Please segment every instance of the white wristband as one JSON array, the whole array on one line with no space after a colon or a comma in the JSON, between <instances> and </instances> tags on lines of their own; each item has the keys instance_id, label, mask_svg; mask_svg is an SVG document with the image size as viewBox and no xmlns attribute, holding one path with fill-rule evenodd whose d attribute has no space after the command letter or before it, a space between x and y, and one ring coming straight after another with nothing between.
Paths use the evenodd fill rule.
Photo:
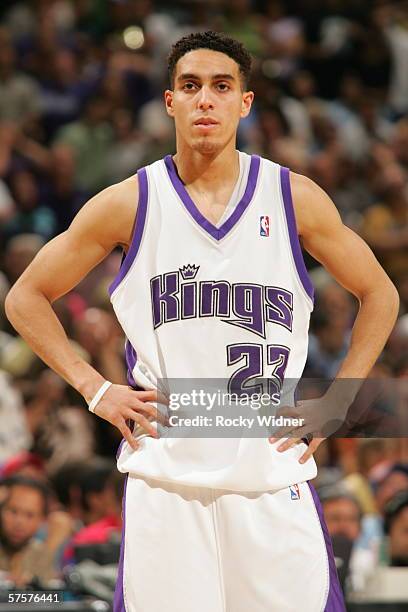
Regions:
<instances>
[{"instance_id":1,"label":"white wristband","mask_svg":"<svg viewBox=\"0 0 408 612\"><path fill-rule=\"evenodd\" d=\"M112 384L110 381L105 381L98 391L96 393L91 401L88 406L89 411L93 413L94 413L96 407L99 402L108 389Z\"/></svg>"}]
</instances>

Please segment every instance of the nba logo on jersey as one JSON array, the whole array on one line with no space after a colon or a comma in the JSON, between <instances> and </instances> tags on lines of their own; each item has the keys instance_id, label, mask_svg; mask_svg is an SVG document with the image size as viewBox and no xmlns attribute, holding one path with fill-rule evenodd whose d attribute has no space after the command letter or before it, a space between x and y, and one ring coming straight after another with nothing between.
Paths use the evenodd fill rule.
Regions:
<instances>
[{"instance_id":1,"label":"nba logo on jersey","mask_svg":"<svg viewBox=\"0 0 408 612\"><path fill-rule=\"evenodd\" d=\"M261 216L260 219L260 236L267 237L269 237L269 216Z\"/></svg>"},{"instance_id":2,"label":"nba logo on jersey","mask_svg":"<svg viewBox=\"0 0 408 612\"><path fill-rule=\"evenodd\" d=\"M300 493L298 484L294 484L289 486L290 492L291 500L299 500L300 498Z\"/></svg>"}]
</instances>

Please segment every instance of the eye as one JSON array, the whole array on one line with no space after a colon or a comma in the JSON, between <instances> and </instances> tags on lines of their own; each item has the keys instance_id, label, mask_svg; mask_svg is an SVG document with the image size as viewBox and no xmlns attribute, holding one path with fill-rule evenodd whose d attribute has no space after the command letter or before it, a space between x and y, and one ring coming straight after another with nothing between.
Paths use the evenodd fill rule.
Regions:
<instances>
[{"instance_id":1,"label":"eye","mask_svg":"<svg viewBox=\"0 0 408 612\"><path fill-rule=\"evenodd\" d=\"M194 90L197 86L195 83L191 82L187 82L183 85L183 89L187 91L190 91Z\"/></svg>"},{"instance_id":2,"label":"eye","mask_svg":"<svg viewBox=\"0 0 408 612\"><path fill-rule=\"evenodd\" d=\"M217 88L221 91L226 91L230 89L230 87L228 83L224 82L221 82L217 84Z\"/></svg>"}]
</instances>

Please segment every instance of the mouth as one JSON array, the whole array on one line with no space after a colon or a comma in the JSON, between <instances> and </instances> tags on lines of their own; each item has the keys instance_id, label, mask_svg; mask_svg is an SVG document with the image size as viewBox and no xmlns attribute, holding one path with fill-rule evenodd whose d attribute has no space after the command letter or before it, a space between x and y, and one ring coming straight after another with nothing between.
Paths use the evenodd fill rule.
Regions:
<instances>
[{"instance_id":1,"label":"mouth","mask_svg":"<svg viewBox=\"0 0 408 612\"><path fill-rule=\"evenodd\" d=\"M220 124L214 119L207 117L203 117L199 119L198 119L194 122L194 126L200 127L203 128L213 128Z\"/></svg>"}]
</instances>

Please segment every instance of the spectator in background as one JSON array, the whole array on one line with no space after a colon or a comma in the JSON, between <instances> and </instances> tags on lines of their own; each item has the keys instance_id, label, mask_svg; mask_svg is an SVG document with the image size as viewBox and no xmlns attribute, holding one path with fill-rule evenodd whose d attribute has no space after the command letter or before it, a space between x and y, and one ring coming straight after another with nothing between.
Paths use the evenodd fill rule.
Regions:
<instances>
[{"instance_id":1,"label":"spectator in background","mask_svg":"<svg viewBox=\"0 0 408 612\"><path fill-rule=\"evenodd\" d=\"M58 129L64 125L79 118L84 98L92 92L92 83L83 82L78 58L72 50L63 48L56 51L52 56L49 64L43 67L41 78L41 92L42 124L46 141L50 142Z\"/></svg>"},{"instance_id":2,"label":"spectator in background","mask_svg":"<svg viewBox=\"0 0 408 612\"><path fill-rule=\"evenodd\" d=\"M84 465L82 461L70 461L65 463L55 471L51 478L52 485L58 502L62 510L66 511L76 523L77 528L76 531L84 525L85 520L83 503L82 502L81 481L83 474Z\"/></svg>"},{"instance_id":3,"label":"spectator in background","mask_svg":"<svg viewBox=\"0 0 408 612\"><path fill-rule=\"evenodd\" d=\"M98 559L98 547L109 543L113 544L117 556L115 560L117 563L119 559L119 549L118 544L122 526L121 506L123 493L125 476L113 469L105 482L105 492L97 493L106 497L106 491L109 491L109 499L108 504L104 505L102 513L98 510L94 517L97 520L93 520L76 532L64 552L63 559L64 565L69 564L74 560L78 561L84 559L89 554L91 558ZM83 499L89 499L89 489ZM97 519L98 513L102 515Z\"/></svg>"},{"instance_id":4,"label":"spectator in background","mask_svg":"<svg viewBox=\"0 0 408 612\"><path fill-rule=\"evenodd\" d=\"M392 151L395 156L397 161L401 164L405 171L408 171L408 117L404 117L395 123L393 132L390 140L390 144ZM408 44L407 47L408 50Z\"/></svg>"},{"instance_id":5,"label":"spectator in background","mask_svg":"<svg viewBox=\"0 0 408 612\"><path fill-rule=\"evenodd\" d=\"M378 511L384 516L387 505L396 494L406 491L408 491L408 464L395 463L386 471L378 481L374 483L375 489L375 495Z\"/></svg>"},{"instance_id":6,"label":"spectator in background","mask_svg":"<svg viewBox=\"0 0 408 612\"><path fill-rule=\"evenodd\" d=\"M20 393L12 384L9 376L4 372L0 370L0 466L12 457L21 451L29 449L32 442L31 434L27 425L22 397Z\"/></svg>"},{"instance_id":7,"label":"spectator in background","mask_svg":"<svg viewBox=\"0 0 408 612\"><path fill-rule=\"evenodd\" d=\"M353 562L352 558L356 550L356 544L361 532L361 521L362 515L357 500L338 484L333 487L321 488L319 492L325 519L330 536L332 540L334 554L341 584L344 589L350 573Z\"/></svg>"},{"instance_id":8,"label":"spectator in background","mask_svg":"<svg viewBox=\"0 0 408 612\"><path fill-rule=\"evenodd\" d=\"M327 491L324 488L319 491L321 497L326 523L331 536L339 535L343 535L352 542L356 541L360 534L361 528L361 510L357 501L350 493L338 486Z\"/></svg>"},{"instance_id":9,"label":"spectator in background","mask_svg":"<svg viewBox=\"0 0 408 612\"><path fill-rule=\"evenodd\" d=\"M387 343L385 350L385 359L386 361L392 369L396 368L399 363L405 358L408 353L408 313L400 317L395 326Z\"/></svg>"},{"instance_id":10,"label":"spectator in background","mask_svg":"<svg viewBox=\"0 0 408 612\"><path fill-rule=\"evenodd\" d=\"M379 177L377 182L381 201L367 209L364 214L364 220L360 230L370 246L374 249L387 272L393 277L408 272L408 204L407 173L399 164L391 162L384 167L378 167Z\"/></svg>"},{"instance_id":11,"label":"spectator in background","mask_svg":"<svg viewBox=\"0 0 408 612\"><path fill-rule=\"evenodd\" d=\"M27 170L20 170L14 172L11 178L12 193L17 207L16 213L4 226L4 234L6 239L22 234L35 234L42 237L46 241L50 240L55 234L56 230L56 219L54 214L51 209L41 204L40 195L37 182L33 173Z\"/></svg>"},{"instance_id":12,"label":"spectator in background","mask_svg":"<svg viewBox=\"0 0 408 612\"><path fill-rule=\"evenodd\" d=\"M75 182L78 187L88 193L93 194L107 186L108 178L107 174L109 155L114 139L112 128L108 121L109 115L109 105L105 98L99 95L93 95L86 102L83 114L77 121L68 124L60 129L57 133L54 144L63 145L71 149L75 160Z\"/></svg>"},{"instance_id":13,"label":"spectator in background","mask_svg":"<svg viewBox=\"0 0 408 612\"><path fill-rule=\"evenodd\" d=\"M46 184L43 190L43 201L47 208L55 214L57 225L57 234L66 230L74 217L91 194L78 187L75 180L76 170L76 165L74 155L74 151L69 146L61 145L57 145L51 150L52 162L52 169L50 173L49 180Z\"/></svg>"},{"instance_id":14,"label":"spectator in background","mask_svg":"<svg viewBox=\"0 0 408 612\"><path fill-rule=\"evenodd\" d=\"M15 211L15 207L13 199L7 185L4 181L0 179L0 227L12 217ZM1 132L0 137L1 139Z\"/></svg>"},{"instance_id":15,"label":"spectator in background","mask_svg":"<svg viewBox=\"0 0 408 612\"><path fill-rule=\"evenodd\" d=\"M31 396L26 403L26 419L34 439L33 450L45 459L48 474L52 474L59 468L67 462L76 460L84 463L92 457L95 447L93 424L88 413L79 406L68 401L66 395L67 386L64 380L50 370L44 369L33 384ZM81 435L77 436L80 430Z\"/></svg>"},{"instance_id":16,"label":"spectator in background","mask_svg":"<svg viewBox=\"0 0 408 612\"><path fill-rule=\"evenodd\" d=\"M47 482L48 478L45 469L45 464L42 458L33 452L22 451L15 454L7 461L3 465L0 472L1 478L5 481L16 476L23 476L35 479L36 481Z\"/></svg>"},{"instance_id":17,"label":"spectator in background","mask_svg":"<svg viewBox=\"0 0 408 612\"><path fill-rule=\"evenodd\" d=\"M314 316L312 322L312 332L309 338L309 345L306 372L311 371L316 375L326 380L334 378L344 358L348 348L348 339L343 326L339 320L335 321L328 316L327 312L318 306L316 306Z\"/></svg>"},{"instance_id":18,"label":"spectator in background","mask_svg":"<svg viewBox=\"0 0 408 612\"><path fill-rule=\"evenodd\" d=\"M115 461L101 457L95 457L83 467L80 480L81 495L84 520L84 524L88 525L98 521L104 517L116 514L118 505L117 496L117 491L115 487L115 479L114 475L117 473Z\"/></svg>"},{"instance_id":19,"label":"spectator in background","mask_svg":"<svg viewBox=\"0 0 408 612\"><path fill-rule=\"evenodd\" d=\"M68 463L55 474L53 481L56 485L57 497L62 504L65 512L72 519L73 537L66 543L61 559L62 565L69 565L75 562L75 546L90 544L102 544L109 540L112 533L120 533L122 524L121 517L121 499L123 492L124 476L117 472L115 461L95 456L84 465L74 462ZM67 490L63 490L64 485L68 486Z\"/></svg>"},{"instance_id":20,"label":"spectator in background","mask_svg":"<svg viewBox=\"0 0 408 612\"><path fill-rule=\"evenodd\" d=\"M91 363L101 371L103 376L110 380L114 380L118 384L125 384L126 376L123 367L123 355L124 351L121 331L115 318L111 312L106 312L99 308L88 308L83 315L74 322L74 339L87 351L91 358Z\"/></svg>"},{"instance_id":21,"label":"spectator in background","mask_svg":"<svg viewBox=\"0 0 408 612\"><path fill-rule=\"evenodd\" d=\"M392 52L386 30L389 18L390 3L376 0L371 6L364 25L352 28L355 33L355 65L364 85L370 90L370 99L376 96L383 97L389 85L392 65Z\"/></svg>"},{"instance_id":22,"label":"spectator in background","mask_svg":"<svg viewBox=\"0 0 408 612\"><path fill-rule=\"evenodd\" d=\"M396 460L395 449L393 441L381 438L369 438L367 439L361 439L357 448L357 454L358 468L362 475L373 483L380 480L390 469Z\"/></svg>"},{"instance_id":23,"label":"spectator in background","mask_svg":"<svg viewBox=\"0 0 408 612\"><path fill-rule=\"evenodd\" d=\"M2 350L3 344L5 342L10 338L9 334L3 332L7 323L7 319L5 313L4 305L6 296L10 288L8 281L4 273L0 270L0 355Z\"/></svg>"},{"instance_id":24,"label":"spectator in background","mask_svg":"<svg viewBox=\"0 0 408 612\"><path fill-rule=\"evenodd\" d=\"M261 55L263 50L263 40L261 36L261 23L259 15L255 14L252 8L250 0L224 0L223 5L223 13L221 13L218 25L220 30L229 36L240 40L251 54L257 56Z\"/></svg>"},{"instance_id":25,"label":"spectator in background","mask_svg":"<svg viewBox=\"0 0 408 612\"><path fill-rule=\"evenodd\" d=\"M109 168L109 183L113 183L121 181L134 174L141 165L145 155L146 147L148 143L141 133L136 130L131 112L127 109L121 108L114 111L112 118L112 122L115 133L115 141L110 151Z\"/></svg>"},{"instance_id":26,"label":"spectator in background","mask_svg":"<svg viewBox=\"0 0 408 612\"><path fill-rule=\"evenodd\" d=\"M11 239L8 243L4 255L3 268L7 278L11 286L17 280L44 244L44 240L39 234L21 234Z\"/></svg>"},{"instance_id":27,"label":"spectator in background","mask_svg":"<svg viewBox=\"0 0 408 612\"><path fill-rule=\"evenodd\" d=\"M339 574L343 581L343 585L346 590L357 591L363 590L367 580L379 563L379 554L382 535L382 527L380 518L376 515L363 515L361 507L357 499L347 488L346 484L340 483L332 487L323 488L319 490L328 530L332 539L335 557L339 558Z\"/></svg>"},{"instance_id":28,"label":"spectator in background","mask_svg":"<svg viewBox=\"0 0 408 612\"><path fill-rule=\"evenodd\" d=\"M40 97L38 84L31 78L25 74L19 73L16 69L16 56L10 35L6 29L0 27L0 121L12 121L24 125L26 124L40 113Z\"/></svg>"},{"instance_id":29,"label":"spectator in background","mask_svg":"<svg viewBox=\"0 0 408 612\"><path fill-rule=\"evenodd\" d=\"M348 348L351 323L353 319L353 305L351 297L341 286L326 277L316 292L316 304L311 324L311 332L309 336L309 345L306 372L310 371L326 380L334 377Z\"/></svg>"},{"instance_id":30,"label":"spectator in background","mask_svg":"<svg viewBox=\"0 0 408 612\"><path fill-rule=\"evenodd\" d=\"M21 587L31 582L35 576L41 581L49 580L57 575L54 567L54 551L49 549L46 544L36 540L34 536L45 521L48 513L49 491L43 483L29 478L20 476L10 480L7 484L7 495L0 508L0 570L8 572L10 578L17 586Z\"/></svg>"},{"instance_id":31,"label":"spectator in background","mask_svg":"<svg viewBox=\"0 0 408 612\"><path fill-rule=\"evenodd\" d=\"M389 564L392 566L399 566L408 567L408 484L405 490L394 496L388 503L385 509L385 530L388 535L388 550Z\"/></svg>"},{"instance_id":32,"label":"spectator in background","mask_svg":"<svg viewBox=\"0 0 408 612\"><path fill-rule=\"evenodd\" d=\"M350 65L353 65L355 46L355 26L347 11L341 11L337 2L322 3L311 0L306 0L300 4L299 11L304 21L305 50L304 57L304 67L314 74L320 95L325 98L332 98L337 97L341 79Z\"/></svg>"},{"instance_id":33,"label":"spectator in background","mask_svg":"<svg viewBox=\"0 0 408 612\"><path fill-rule=\"evenodd\" d=\"M393 62L390 88L389 91L389 101L392 109L398 118L408 111L408 76L406 68L408 59L408 29L407 25L408 13L408 8L404 2L394 3L385 3L385 9L387 13L384 19L384 28L391 50Z\"/></svg>"},{"instance_id":34,"label":"spectator in background","mask_svg":"<svg viewBox=\"0 0 408 612\"><path fill-rule=\"evenodd\" d=\"M266 39L266 55L272 58L275 65L275 69L277 74L286 81L292 77L296 71L301 65L305 42L303 35L303 28L302 21L296 16L287 14L285 3L280 0L276 0L273 2L268 2L266 6L266 16L263 23L264 35Z\"/></svg>"}]
</instances>

